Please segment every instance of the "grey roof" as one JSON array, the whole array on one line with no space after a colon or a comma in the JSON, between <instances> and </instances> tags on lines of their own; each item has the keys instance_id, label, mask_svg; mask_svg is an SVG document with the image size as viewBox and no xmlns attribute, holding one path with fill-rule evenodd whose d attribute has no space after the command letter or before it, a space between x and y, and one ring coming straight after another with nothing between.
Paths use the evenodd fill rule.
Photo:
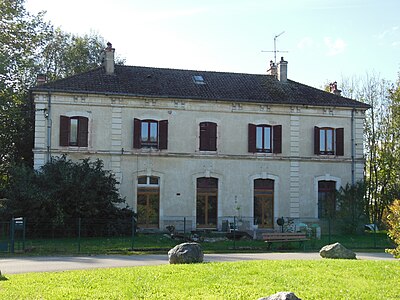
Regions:
<instances>
[{"instance_id":1,"label":"grey roof","mask_svg":"<svg viewBox=\"0 0 400 300\"><path fill-rule=\"evenodd\" d=\"M44 91L93 94L118 95L161 97L176 99L195 99L213 101L229 101L268 104L308 105L325 106L350 107L368 109L370 105L330 93L290 80L284 83L270 75L265 75L203 71L157 68L116 65L114 75L107 75L103 67L96 68L87 72L44 84L33 88L34 92ZM204 84L195 83L193 76L202 76Z\"/></svg>"}]
</instances>

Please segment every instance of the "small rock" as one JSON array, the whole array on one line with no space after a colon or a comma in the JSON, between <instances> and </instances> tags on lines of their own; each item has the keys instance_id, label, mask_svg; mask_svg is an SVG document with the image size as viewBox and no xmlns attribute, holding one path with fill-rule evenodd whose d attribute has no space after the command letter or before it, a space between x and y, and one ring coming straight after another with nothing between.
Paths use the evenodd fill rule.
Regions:
<instances>
[{"instance_id":1,"label":"small rock","mask_svg":"<svg viewBox=\"0 0 400 300\"><path fill-rule=\"evenodd\" d=\"M278 292L278 293L269 296L267 297L257 299L259 300L302 300L296 296L293 292Z\"/></svg>"},{"instance_id":2,"label":"small rock","mask_svg":"<svg viewBox=\"0 0 400 300\"><path fill-rule=\"evenodd\" d=\"M324 246L319 252L321 257L325 258L342 259L356 259L356 254L352 251L346 248L339 243L338 242L336 243Z\"/></svg>"},{"instance_id":3,"label":"small rock","mask_svg":"<svg viewBox=\"0 0 400 300\"><path fill-rule=\"evenodd\" d=\"M204 256L204 255L200 246L198 243L189 242L187 243L183 243L178 245L173 248L168 252L169 262L171 264L182 264L195 263L199 263L203 262Z\"/></svg>"}]
</instances>

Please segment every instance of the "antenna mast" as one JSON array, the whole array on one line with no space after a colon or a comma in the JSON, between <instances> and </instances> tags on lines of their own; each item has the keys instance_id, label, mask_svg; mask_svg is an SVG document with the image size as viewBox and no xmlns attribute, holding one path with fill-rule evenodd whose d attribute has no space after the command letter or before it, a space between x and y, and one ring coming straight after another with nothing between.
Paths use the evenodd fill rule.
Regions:
<instances>
[{"instance_id":1,"label":"antenna mast","mask_svg":"<svg viewBox=\"0 0 400 300\"><path fill-rule=\"evenodd\" d=\"M264 52L273 52L274 54L274 62L276 66L276 53L279 52L286 53L289 51L280 51L276 49L276 41L278 37L285 33L285 31L282 31L281 33L274 36L274 50L272 51L261 51Z\"/></svg>"}]
</instances>

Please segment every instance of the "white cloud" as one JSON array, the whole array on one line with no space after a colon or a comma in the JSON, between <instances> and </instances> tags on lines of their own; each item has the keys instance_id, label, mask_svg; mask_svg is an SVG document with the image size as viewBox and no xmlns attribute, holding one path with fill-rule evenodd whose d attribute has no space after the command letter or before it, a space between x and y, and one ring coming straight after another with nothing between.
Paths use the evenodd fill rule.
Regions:
<instances>
[{"instance_id":1,"label":"white cloud","mask_svg":"<svg viewBox=\"0 0 400 300\"><path fill-rule=\"evenodd\" d=\"M301 49L305 49L315 46L315 43L312 38L308 37L304 37L297 45L298 48Z\"/></svg>"},{"instance_id":2,"label":"white cloud","mask_svg":"<svg viewBox=\"0 0 400 300\"><path fill-rule=\"evenodd\" d=\"M334 40L330 37L324 37L324 41L325 45L328 49L327 54L329 56L334 56L344 52L347 46L344 40L338 38Z\"/></svg>"}]
</instances>

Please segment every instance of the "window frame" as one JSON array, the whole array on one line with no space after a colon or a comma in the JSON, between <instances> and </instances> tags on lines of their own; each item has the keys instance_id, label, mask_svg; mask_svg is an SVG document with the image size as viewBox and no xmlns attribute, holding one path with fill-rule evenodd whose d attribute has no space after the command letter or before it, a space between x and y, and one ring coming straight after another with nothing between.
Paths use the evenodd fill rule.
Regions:
<instances>
[{"instance_id":1,"label":"window frame","mask_svg":"<svg viewBox=\"0 0 400 300\"><path fill-rule=\"evenodd\" d=\"M344 156L344 128L325 127L321 127L315 126L314 129L314 155L329 155ZM332 137L332 141L328 140L327 132L331 132ZM327 147L329 143L332 150ZM324 133L322 137L320 136Z\"/></svg>"},{"instance_id":2,"label":"window frame","mask_svg":"<svg viewBox=\"0 0 400 300\"><path fill-rule=\"evenodd\" d=\"M200 122L199 125L199 151L217 151L217 133L218 127L217 123L213 122L206 121L204 122Z\"/></svg>"},{"instance_id":3,"label":"window frame","mask_svg":"<svg viewBox=\"0 0 400 300\"><path fill-rule=\"evenodd\" d=\"M63 147L88 147L89 141L88 143L89 133L89 118L82 116L70 116L60 115L60 122L59 127L60 131L59 138L59 145ZM72 133L71 126L72 121L76 122L76 132L74 137L71 136Z\"/></svg>"},{"instance_id":4,"label":"window frame","mask_svg":"<svg viewBox=\"0 0 400 300\"><path fill-rule=\"evenodd\" d=\"M255 153L272 153L277 154L282 153L282 125L258 124L254 124L248 123L248 152ZM270 136L269 138L270 148L265 147L265 129L270 127ZM262 148L258 147L257 130L258 128L262 128Z\"/></svg>"},{"instance_id":5,"label":"window frame","mask_svg":"<svg viewBox=\"0 0 400 300\"><path fill-rule=\"evenodd\" d=\"M153 149L162 150L167 149L168 141L168 120L143 119L134 118L133 129L133 149ZM148 138L151 134L151 126L155 124L157 125L156 132L157 130L156 137L155 141L142 140L143 125L148 126L147 133Z\"/></svg>"}]
</instances>

